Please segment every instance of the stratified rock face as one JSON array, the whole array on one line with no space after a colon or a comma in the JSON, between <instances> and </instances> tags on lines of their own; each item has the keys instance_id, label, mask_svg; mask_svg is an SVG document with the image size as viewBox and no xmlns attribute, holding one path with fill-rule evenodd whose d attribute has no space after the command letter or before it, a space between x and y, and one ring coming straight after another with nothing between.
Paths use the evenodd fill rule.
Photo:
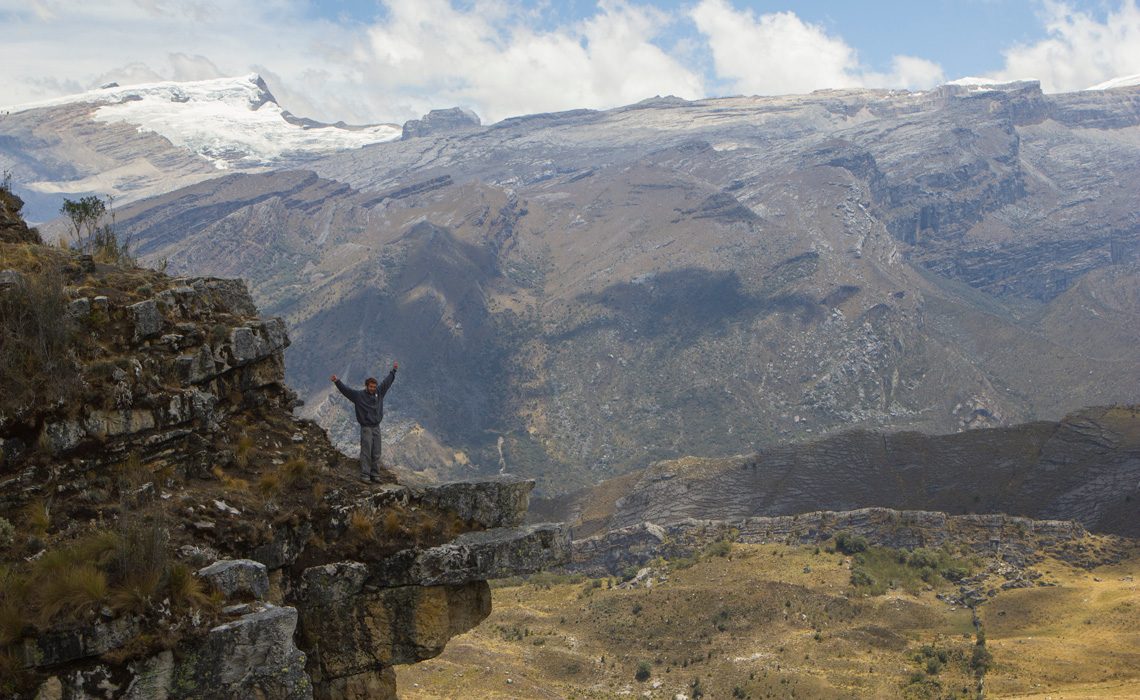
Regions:
<instances>
[{"instance_id":1,"label":"stratified rock face","mask_svg":"<svg viewBox=\"0 0 1140 700\"><path fill-rule=\"evenodd\" d=\"M380 577L387 582L429 585L442 585L505 577L522 573L531 573L554 566L569 557L570 533L559 524L541 524L517 528L502 528L465 534L446 544L419 552L405 552L379 563L377 567Z\"/></svg>"},{"instance_id":2,"label":"stratified rock face","mask_svg":"<svg viewBox=\"0 0 1140 700\"><path fill-rule=\"evenodd\" d=\"M604 485L561 503L557 508L541 508L539 517L566 518L588 507L604 516L590 523L583 534L630 527L646 521L664 525L688 519L729 519L796 514L822 507L838 511L870 506L944 511L951 513L999 513L1043 519L1075 521L1092 531L1140 537L1136 506L1140 499L1140 409L1133 407L1089 408L1055 423L1042 422L938 437L915 433L881 434L856 431L808 443L767 449L753 456L719 460L687 459L653 465L633 480L616 501L598 502L613 490Z\"/></svg>"},{"instance_id":3,"label":"stratified rock face","mask_svg":"<svg viewBox=\"0 0 1140 700\"><path fill-rule=\"evenodd\" d=\"M4 314L3 379L36 380L0 395L0 563L5 571L0 606L19 618L6 626L0 649L15 677L0 677L0 695L48 698L395 698L394 666L439 655L449 638L476 625L491 611L487 578L527 573L569 561L569 535L558 525L521 526L535 482L507 475L478 482L418 486L359 484L353 460L337 453L317 425L292 416L296 396L284 385L283 349L290 343L281 319L260 319L243 282L205 278L171 278L151 270L118 266L51 247L0 242L0 263L18 265L0 277ZM43 351L59 360L56 375L12 374L14 360L44 360L27 341L49 336L61 342ZM32 349L17 357L7 340Z\"/></svg>"},{"instance_id":4,"label":"stratified rock face","mask_svg":"<svg viewBox=\"0 0 1140 700\"><path fill-rule=\"evenodd\" d=\"M87 470L99 463L120 460L131 450L144 460L156 454L180 454L183 469L197 464L204 472L213 457L205 448L203 438L223 432L219 423L233 407L221 408L219 403L236 401L289 410L296 397L283 383L283 352L289 341L281 319L258 319L254 305L241 281L189 278L178 280L141 301L111 301L105 296L77 297L68 308L68 321L101 337L103 361L82 367L86 394L74 397L70 405L45 408L32 403L0 415L0 468L15 466L37 444L47 444L55 458L72 461L76 469ZM40 493L39 476L28 471L5 479L0 505L15 507Z\"/></svg>"},{"instance_id":5,"label":"stratified rock face","mask_svg":"<svg viewBox=\"0 0 1140 700\"><path fill-rule=\"evenodd\" d=\"M490 613L491 599L487 579L534 572L570 561L570 534L559 525L542 525L519 528L498 528L465 534L446 544L420 550L407 550L369 566L352 560L307 568L302 574L300 592L302 634L311 650L310 667L321 697L366 697L345 689L381 684L392 665L413 663L437 656L449 638L473 627Z\"/></svg>"},{"instance_id":6,"label":"stratified rock face","mask_svg":"<svg viewBox=\"0 0 1140 700\"><path fill-rule=\"evenodd\" d=\"M403 125L402 138L407 139L474 128L480 126L480 120L476 113L456 107L456 108L432 110L420 120L410 120Z\"/></svg>"},{"instance_id":7,"label":"stratified rock face","mask_svg":"<svg viewBox=\"0 0 1140 700\"><path fill-rule=\"evenodd\" d=\"M1070 544L1079 554L1080 541L1089 533L1074 522L1034 520L1003 515L970 515L954 516L930 511L900 511L878 508L867 508L842 512L823 511L802 513L793 516L753 517L726 520L708 519L685 519L663 527L652 523L642 523L574 541L572 561L563 570L597 576L618 574L632 566L641 566L658 557L672 558L691 555L710 544L721 540L755 544L820 544L842 533L863 538L871 545L898 549L937 548L947 544L987 556L998 557L1021 566L1037 561L1046 553L1071 557Z\"/></svg>"},{"instance_id":8,"label":"stratified rock face","mask_svg":"<svg viewBox=\"0 0 1140 700\"><path fill-rule=\"evenodd\" d=\"M392 358L407 366L388 398L386 454L449 479L471 470L536 477L542 494L567 492L662 459L741 454L857 427L942 433L1057 418L1081 406L1134 402L1133 376L1140 359L1134 312L1140 307L1140 231L1135 214L1140 88L1045 96L1034 82L986 88L951 86L921 93L850 90L781 97L651 101L611 111L533 115L454 133L438 131L313 163L313 171L232 176L131 207L119 216L146 256L169 259L175 270L247 276L258 301L290 322L289 372L308 412L348 448L354 439L352 417L322 379L339 366L356 382Z\"/></svg>"}]
</instances>

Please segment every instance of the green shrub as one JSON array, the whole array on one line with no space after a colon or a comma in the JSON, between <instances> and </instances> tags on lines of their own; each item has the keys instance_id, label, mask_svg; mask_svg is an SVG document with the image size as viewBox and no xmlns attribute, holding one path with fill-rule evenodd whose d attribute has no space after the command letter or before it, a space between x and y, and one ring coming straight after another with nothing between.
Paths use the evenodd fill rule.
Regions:
<instances>
[{"instance_id":1,"label":"green shrub","mask_svg":"<svg viewBox=\"0 0 1140 700\"><path fill-rule=\"evenodd\" d=\"M643 682L649 679L651 675L651 666L649 662L645 661L640 661L634 676L636 681Z\"/></svg>"},{"instance_id":2,"label":"green shrub","mask_svg":"<svg viewBox=\"0 0 1140 700\"><path fill-rule=\"evenodd\" d=\"M733 545L731 541L727 540L718 540L705 547L702 554L706 557L726 557L732 550Z\"/></svg>"},{"instance_id":3,"label":"green shrub","mask_svg":"<svg viewBox=\"0 0 1140 700\"><path fill-rule=\"evenodd\" d=\"M840 552L850 555L866 551L869 545L865 537L858 535L852 535L846 532L840 532L835 535L835 547Z\"/></svg>"}]
</instances>

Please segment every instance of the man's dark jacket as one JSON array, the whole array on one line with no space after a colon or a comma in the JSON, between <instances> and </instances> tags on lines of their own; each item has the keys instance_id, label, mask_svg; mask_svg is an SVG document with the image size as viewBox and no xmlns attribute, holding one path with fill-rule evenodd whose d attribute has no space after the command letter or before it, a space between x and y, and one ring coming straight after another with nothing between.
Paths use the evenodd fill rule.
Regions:
<instances>
[{"instance_id":1,"label":"man's dark jacket","mask_svg":"<svg viewBox=\"0 0 1140 700\"><path fill-rule=\"evenodd\" d=\"M338 390L354 404L356 419L360 425L368 427L379 425L383 418L383 398L395 380L396 369L394 367L379 385L377 394L370 394L366 389L360 390L349 388L338 379L335 383Z\"/></svg>"}]
</instances>

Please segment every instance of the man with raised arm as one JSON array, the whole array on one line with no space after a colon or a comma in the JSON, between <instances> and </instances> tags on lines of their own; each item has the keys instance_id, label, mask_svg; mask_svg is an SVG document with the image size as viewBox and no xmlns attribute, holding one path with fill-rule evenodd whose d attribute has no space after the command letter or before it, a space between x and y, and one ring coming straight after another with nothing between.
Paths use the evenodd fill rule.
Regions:
<instances>
[{"instance_id":1,"label":"man with raised arm","mask_svg":"<svg viewBox=\"0 0 1140 700\"><path fill-rule=\"evenodd\" d=\"M361 481L375 483L381 481L381 435L379 425L383 418L383 404L384 398L394 381L398 366L398 362L393 362L392 368L384 380L378 384L376 378L370 377L365 380L365 388L361 390L352 389L341 382L336 375L331 375L331 380L340 392L354 404L356 419L360 425L360 453Z\"/></svg>"}]
</instances>

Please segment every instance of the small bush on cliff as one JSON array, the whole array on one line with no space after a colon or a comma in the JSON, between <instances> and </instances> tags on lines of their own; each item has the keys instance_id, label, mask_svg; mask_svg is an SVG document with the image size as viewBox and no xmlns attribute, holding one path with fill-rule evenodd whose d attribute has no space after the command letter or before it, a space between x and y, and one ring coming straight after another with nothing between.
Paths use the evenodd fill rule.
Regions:
<instances>
[{"instance_id":1,"label":"small bush on cliff","mask_svg":"<svg viewBox=\"0 0 1140 700\"><path fill-rule=\"evenodd\" d=\"M642 682L647 681L651 675L651 666L649 662L645 661L641 661L638 665L635 674L635 680Z\"/></svg>"},{"instance_id":2,"label":"small bush on cliff","mask_svg":"<svg viewBox=\"0 0 1140 700\"><path fill-rule=\"evenodd\" d=\"M112 196L107 196L105 200L93 195L74 200L66 199L59 212L68 218L77 248L103 262L133 266L135 261L130 251L130 240L120 240L116 227Z\"/></svg>"},{"instance_id":3,"label":"small bush on cliff","mask_svg":"<svg viewBox=\"0 0 1140 700\"><path fill-rule=\"evenodd\" d=\"M868 548L868 542L865 537L844 532L840 532L835 535L835 549L844 554L851 555L866 551Z\"/></svg>"}]
</instances>

